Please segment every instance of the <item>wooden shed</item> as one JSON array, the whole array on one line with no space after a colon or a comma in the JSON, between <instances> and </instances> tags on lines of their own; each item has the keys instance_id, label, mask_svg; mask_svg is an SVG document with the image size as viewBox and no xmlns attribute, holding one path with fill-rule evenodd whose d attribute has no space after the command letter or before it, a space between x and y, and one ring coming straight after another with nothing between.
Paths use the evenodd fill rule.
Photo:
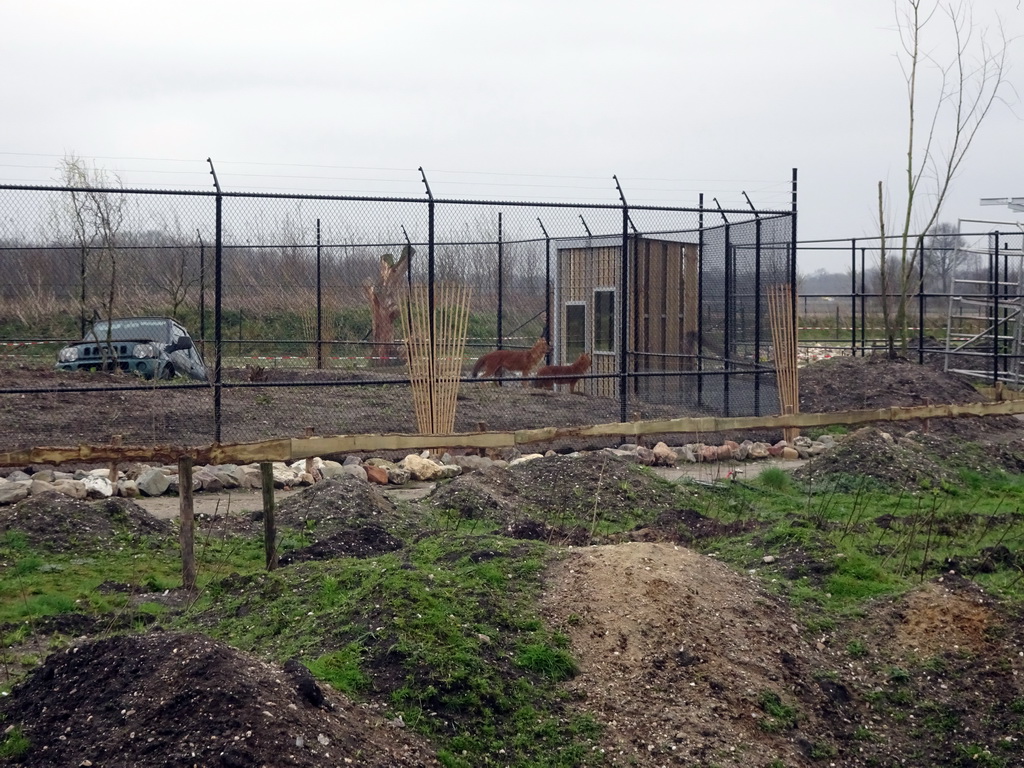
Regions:
<instances>
[{"instance_id":1,"label":"wooden shed","mask_svg":"<svg viewBox=\"0 0 1024 768\"><path fill-rule=\"evenodd\" d=\"M635 373L696 370L699 314L698 288L700 261L698 246L694 242L636 237L629 239L628 307L628 343L634 353L627 362L628 370ZM621 369L621 301L620 297L622 238L604 237L560 242L555 256L551 330L554 363L572 363L584 350L592 355L592 374L617 374ZM663 377L639 377L632 390L645 400L658 391L679 387L678 377L672 377L672 383ZM613 397L617 395L616 379L587 379L580 388L589 394Z\"/></svg>"}]
</instances>

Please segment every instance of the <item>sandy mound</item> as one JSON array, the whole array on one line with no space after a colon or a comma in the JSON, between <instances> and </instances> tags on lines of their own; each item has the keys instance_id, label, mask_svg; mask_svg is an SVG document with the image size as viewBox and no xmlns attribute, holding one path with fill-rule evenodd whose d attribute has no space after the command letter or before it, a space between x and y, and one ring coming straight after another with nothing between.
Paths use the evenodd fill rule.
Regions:
<instances>
[{"instance_id":1,"label":"sandy mound","mask_svg":"<svg viewBox=\"0 0 1024 768\"><path fill-rule=\"evenodd\" d=\"M549 571L544 605L546 613L571 639L573 652L580 661L580 674L567 685L607 728L602 743L614 765L713 764L731 766L768 765L774 757L792 766L807 766L813 735L831 739L827 718L849 694L805 686L810 666L815 666L815 649L801 639L785 607L761 591L751 580L687 548L661 543L633 543L571 551ZM800 711L800 735L770 717L762 703L774 695Z\"/></svg>"},{"instance_id":2,"label":"sandy mound","mask_svg":"<svg viewBox=\"0 0 1024 768\"><path fill-rule=\"evenodd\" d=\"M876 613L873 623L878 627L879 650L899 655L910 652L919 657L927 657L945 653L984 653L994 648L992 630L1006 621L999 607L985 591L969 580L954 574L948 574L923 584L903 595Z\"/></svg>"},{"instance_id":3,"label":"sandy mound","mask_svg":"<svg viewBox=\"0 0 1024 768\"><path fill-rule=\"evenodd\" d=\"M0 704L8 725L19 725L33 746L21 765L31 768L90 765L128 768L142 765L251 767L264 766L429 766L436 765L430 750L410 735L337 694L319 687L303 666L290 663L282 670L255 660L227 646L200 635L157 632L141 636L108 637L54 653Z\"/></svg>"}]
</instances>

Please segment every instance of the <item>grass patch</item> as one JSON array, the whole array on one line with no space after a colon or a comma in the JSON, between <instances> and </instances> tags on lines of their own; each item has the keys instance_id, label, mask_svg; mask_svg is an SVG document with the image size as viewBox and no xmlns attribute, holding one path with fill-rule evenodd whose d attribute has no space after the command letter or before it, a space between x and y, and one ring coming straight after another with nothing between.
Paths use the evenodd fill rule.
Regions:
<instances>
[{"instance_id":1,"label":"grass patch","mask_svg":"<svg viewBox=\"0 0 1024 768\"><path fill-rule=\"evenodd\" d=\"M350 643L342 649L322 655L308 665L311 672L320 679L328 683L337 690L354 697L361 693L369 685L369 676L362 670L361 665L365 650L356 643Z\"/></svg>"},{"instance_id":2,"label":"grass patch","mask_svg":"<svg viewBox=\"0 0 1024 768\"><path fill-rule=\"evenodd\" d=\"M757 476L756 480L758 485L768 489L780 492L785 492L791 490L794 485L792 477L790 473L778 467L767 468Z\"/></svg>"},{"instance_id":3,"label":"grass patch","mask_svg":"<svg viewBox=\"0 0 1024 768\"><path fill-rule=\"evenodd\" d=\"M758 723L761 730L771 733L775 733L796 728L797 714L795 707L784 704L778 694L773 691L765 690L759 694L759 705L766 716L761 718Z\"/></svg>"},{"instance_id":4,"label":"grass patch","mask_svg":"<svg viewBox=\"0 0 1024 768\"><path fill-rule=\"evenodd\" d=\"M0 737L0 759L11 760L16 762L27 755L31 746L30 742L19 727L15 726Z\"/></svg>"},{"instance_id":5,"label":"grass patch","mask_svg":"<svg viewBox=\"0 0 1024 768\"><path fill-rule=\"evenodd\" d=\"M578 668L575 662L567 652L561 648L555 648L543 643L530 643L522 647L516 655L516 662L519 666L531 671L553 682L558 682L572 678L577 673Z\"/></svg>"}]
</instances>

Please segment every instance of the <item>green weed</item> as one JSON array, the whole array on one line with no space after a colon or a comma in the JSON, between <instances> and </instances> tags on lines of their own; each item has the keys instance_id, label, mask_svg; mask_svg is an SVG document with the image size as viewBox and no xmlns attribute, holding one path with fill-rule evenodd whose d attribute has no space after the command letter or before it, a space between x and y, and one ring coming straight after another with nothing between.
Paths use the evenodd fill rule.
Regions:
<instances>
[{"instance_id":1,"label":"green weed","mask_svg":"<svg viewBox=\"0 0 1024 768\"><path fill-rule=\"evenodd\" d=\"M360 666L364 652L363 648L355 643L350 643L342 649L322 655L308 665L311 672L318 678L327 682L334 688L351 696L355 696L363 691L369 685L369 678L362 670Z\"/></svg>"},{"instance_id":2,"label":"green weed","mask_svg":"<svg viewBox=\"0 0 1024 768\"><path fill-rule=\"evenodd\" d=\"M756 478L758 485L771 490L779 492L785 492L791 490L794 484L790 473L778 467L772 467L766 469L762 472Z\"/></svg>"},{"instance_id":3,"label":"green weed","mask_svg":"<svg viewBox=\"0 0 1024 768\"><path fill-rule=\"evenodd\" d=\"M796 727L796 709L783 703L778 694L773 691L765 690L759 695L759 705L767 716L759 720L759 725L762 730L773 733L791 729Z\"/></svg>"},{"instance_id":4,"label":"green weed","mask_svg":"<svg viewBox=\"0 0 1024 768\"><path fill-rule=\"evenodd\" d=\"M577 665L570 655L562 649L539 643L531 643L522 647L516 655L516 663L520 666L544 677L554 682L559 682L574 677L578 670Z\"/></svg>"},{"instance_id":5,"label":"green weed","mask_svg":"<svg viewBox=\"0 0 1024 768\"><path fill-rule=\"evenodd\" d=\"M0 758L8 760L17 761L26 756L31 748L31 743L18 726L14 726L7 732L3 736L2 741L0 741Z\"/></svg>"},{"instance_id":6,"label":"green weed","mask_svg":"<svg viewBox=\"0 0 1024 768\"><path fill-rule=\"evenodd\" d=\"M853 640L847 644L847 653L853 658L865 658L868 654L868 650L862 641L858 640Z\"/></svg>"}]
</instances>

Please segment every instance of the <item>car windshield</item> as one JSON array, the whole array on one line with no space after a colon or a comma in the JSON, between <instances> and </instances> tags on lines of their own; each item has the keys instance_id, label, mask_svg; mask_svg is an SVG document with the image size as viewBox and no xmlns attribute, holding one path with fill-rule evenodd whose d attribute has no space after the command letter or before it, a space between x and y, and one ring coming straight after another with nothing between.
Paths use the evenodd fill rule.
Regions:
<instances>
[{"instance_id":1,"label":"car windshield","mask_svg":"<svg viewBox=\"0 0 1024 768\"><path fill-rule=\"evenodd\" d=\"M95 323L86 335L86 338L104 341L108 338L108 327L110 340L153 340L165 343L169 342L167 322L159 319L141 318L129 318Z\"/></svg>"}]
</instances>

